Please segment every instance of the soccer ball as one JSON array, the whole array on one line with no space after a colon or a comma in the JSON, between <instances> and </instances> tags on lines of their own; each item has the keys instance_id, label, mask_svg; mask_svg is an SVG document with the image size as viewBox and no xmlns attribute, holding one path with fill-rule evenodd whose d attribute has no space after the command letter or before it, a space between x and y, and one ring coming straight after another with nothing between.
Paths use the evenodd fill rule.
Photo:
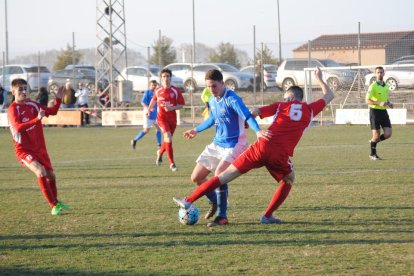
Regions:
<instances>
[{"instance_id":1,"label":"soccer ball","mask_svg":"<svg viewBox=\"0 0 414 276\"><path fill-rule=\"evenodd\" d=\"M181 208L180 208L178 212L178 218L179 222L185 225L192 225L198 222L199 216L199 212L196 206L192 205L187 209Z\"/></svg>"}]
</instances>

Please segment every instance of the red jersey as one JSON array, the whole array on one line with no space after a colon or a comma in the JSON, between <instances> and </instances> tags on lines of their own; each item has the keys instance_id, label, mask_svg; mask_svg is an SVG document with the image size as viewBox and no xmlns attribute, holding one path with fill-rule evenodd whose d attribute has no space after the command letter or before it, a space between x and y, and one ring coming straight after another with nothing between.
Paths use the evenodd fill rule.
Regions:
<instances>
[{"instance_id":1,"label":"red jersey","mask_svg":"<svg viewBox=\"0 0 414 276\"><path fill-rule=\"evenodd\" d=\"M163 107L170 106L184 105L185 103L184 99L181 92L177 87L173 86L166 88L161 86L155 90L154 94L153 99L157 101L158 106L157 121L172 121L176 122L176 110L166 111Z\"/></svg>"},{"instance_id":2,"label":"red jersey","mask_svg":"<svg viewBox=\"0 0 414 276\"><path fill-rule=\"evenodd\" d=\"M289 102L277 102L260 108L260 117L263 118L274 115L274 120L268 129L272 132L272 136L269 141L264 142L269 144L271 148L281 149L291 156L293 156L294 150L307 127L310 125L314 116L321 112L326 105L325 100L321 99L310 104L298 101L297 100Z\"/></svg>"},{"instance_id":3,"label":"red jersey","mask_svg":"<svg viewBox=\"0 0 414 276\"><path fill-rule=\"evenodd\" d=\"M40 107L45 110L45 116L56 115L60 105L61 101L60 99L56 99L53 107L48 107L42 106L38 103L27 99L22 105L14 102L10 105L7 111L8 119L13 140L16 154L25 153L29 153L40 154L47 153L45 144L45 140L43 132L43 127L40 120L37 118Z\"/></svg>"}]
</instances>

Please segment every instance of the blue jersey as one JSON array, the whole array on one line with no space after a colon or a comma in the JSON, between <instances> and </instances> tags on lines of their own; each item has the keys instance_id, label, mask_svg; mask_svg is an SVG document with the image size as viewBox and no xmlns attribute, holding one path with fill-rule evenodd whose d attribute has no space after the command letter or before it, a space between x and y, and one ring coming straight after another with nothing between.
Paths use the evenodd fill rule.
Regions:
<instances>
[{"instance_id":1,"label":"blue jersey","mask_svg":"<svg viewBox=\"0 0 414 276\"><path fill-rule=\"evenodd\" d=\"M213 143L225 148L233 148L238 143L242 143L247 144L248 142L245 127L245 120L251 116L249 110L238 95L233 91L226 88L226 90L221 98L210 97L209 101L210 111L210 115L208 119L198 126L196 128L197 132L202 131L214 125L216 126L216 132L213 141Z\"/></svg>"},{"instance_id":2,"label":"blue jersey","mask_svg":"<svg viewBox=\"0 0 414 276\"><path fill-rule=\"evenodd\" d=\"M149 106L150 103L152 98L153 98L154 92L151 90L149 89L145 91L141 101L141 103L146 104L144 105ZM157 103L155 103L154 107L152 112L150 112L149 117L150 120L156 120L157 116Z\"/></svg>"}]
</instances>

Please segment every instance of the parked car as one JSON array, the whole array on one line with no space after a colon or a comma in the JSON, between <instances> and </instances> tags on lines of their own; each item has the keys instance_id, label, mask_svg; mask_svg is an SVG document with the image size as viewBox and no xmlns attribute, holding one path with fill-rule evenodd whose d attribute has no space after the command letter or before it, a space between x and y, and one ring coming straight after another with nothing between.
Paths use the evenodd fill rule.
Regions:
<instances>
[{"instance_id":1,"label":"parked car","mask_svg":"<svg viewBox=\"0 0 414 276\"><path fill-rule=\"evenodd\" d=\"M156 80L159 84L160 80L159 74L160 68L157 66L150 66L149 68L144 66L133 66L125 68L121 73L121 76L117 76L117 80L121 80L126 79L132 81L133 85L133 90L142 92L148 89L150 80ZM178 77L173 75L171 81L171 85L175 86L183 90L183 80Z\"/></svg>"},{"instance_id":2,"label":"parked car","mask_svg":"<svg viewBox=\"0 0 414 276\"><path fill-rule=\"evenodd\" d=\"M264 64L263 67L263 72L264 90L265 90L270 87L275 87L276 85L277 66L270 64ZM255 70L253 65L251 65L245 67L239 70L243 73L248 73L254 75L255 75Z\"/></svg>"},{"instance_id":3,"label":"parked car","mask_svg":"<svg viewBox=\"0 0 414 276\"><path fill-rule=\"evenodd\" d=\"M309 66L308 59L288 58L282 62L277 71L276 84L285 91L292 85L297 85L303 87L305 84L305 75L304 68L311 67L340 67L341 65L334 61L329 59L311 59ZM333 91L337 91L341 88L347 88L351 86L357 73L353 70L325 70L323 76L324 79ZM313 86L317 87L317 84L313 74L311 74Z\"/></svg>"},{"instance_id":4,"label":"parked car","mask_svg":"<svg viewBox=\"0 0 414 276\"><path fill-rule=\"evenodd\" d=\"M59 87L65 85L65 83L69 81L74 89L76 89L77 85L80 81L84 83L84 85L88 88L91 93L95 93L95 83L96 75L94 70L86 69L81 69L77 68L75 69L69 69L59 70L53 73L50 78L47 84L47 88L49 92L56 93ZM109 81L102 79L98 85L103 88L105 88L109 85Z\"/></svg>"},{"instance_id":5,"label":"parked car","mask_svg":"<svg viewBox=\"0 0 414 276\"><path fill-rule=\"evenodd\" d=\"M191 70L191 63L173 63L163 67L172 71L173 75L174 75L183 79L185 78L185 75L188 70Z\"/></svg>"},{"instance_id":6,"label":"parked car","mask_svg":"<svg viewBox=\"0 0 414 276\"><path fill-rule=\"evenodd\" d=\"M37 91L41 87L46 87L48 80L51 75L49 69L45 66L40 66L32 64L10 64L0 68L0 79L3 86L6 91L11 91L11 83L14 79L19 78L25 79L28 84L28 91ZM1 80L3 76L4 73L4 80Z\"/></svg>"},{"instance_id":7,"label":"parked car","mask_svg":"<svg viewBox=\"0 0 414 276\"><path fill-rule=\"evenodd\" d=\"M393 67L395 68L389 67L385 68L384 80L389 86L389 90L393 91L399 88L410 88L414 87L414 63L414 59L410 60L406 59L408 60L403 60L392 63L391 65L413 65L412 67ZM376 80L374 72L365 76L365 84L367 87Z\"/></svg>"},{"instance_id":8,"label":"parked car","mask_svg":"<svg viewBox=\"0 0 414 276\"><path fill-rule=\"evenodd\" d=\"M393 63L401 61L413 61L414 59L414 55L406 55L408 56L403 56L398 58L391 63Z\"/></svg>"},{"instance_id":9,"label":"parked car","mask_svg":"<svg viewBox=\"0 0 414 276\"><path fill-rule=\"evenodd\" d=\"M185 75L184 82L184 87L186 91L195 91L200 88L205 88L205 76L206 72L212 69L216 69L220 71L223 75L223 79L225 86L234 91L241 89L246 89L253 85L253 81L254 75L240 72L237 68L231 65L223 63L207 63L203 64L199 64L193 67L193 70L188 70Z\"/></svg>"}]
</instances>

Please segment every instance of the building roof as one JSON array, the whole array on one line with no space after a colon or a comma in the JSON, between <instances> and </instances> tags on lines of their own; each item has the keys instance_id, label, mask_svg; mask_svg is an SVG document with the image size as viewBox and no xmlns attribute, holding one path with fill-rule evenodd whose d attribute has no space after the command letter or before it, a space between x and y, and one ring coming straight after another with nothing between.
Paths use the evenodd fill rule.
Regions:
<instances>
[{"instance_id":1,"label":"building roof","mask_svg":"<svg viewBox=\"0 0 414 276\"><path fill-rule=\"evenodd\" d=\"M358 49L358 34L337 34L335 35L322 35L315 39L311 41L312 50L324 50L347 49ZM388 45L392 43L410 36L412 40L414 36L414 31L402 31L400 32L369 33L361 33L360 35L361 49L375 49L384 48ZM305 43L292 51L308 51L308 43Z\"/></svg>"}]
</instances>

